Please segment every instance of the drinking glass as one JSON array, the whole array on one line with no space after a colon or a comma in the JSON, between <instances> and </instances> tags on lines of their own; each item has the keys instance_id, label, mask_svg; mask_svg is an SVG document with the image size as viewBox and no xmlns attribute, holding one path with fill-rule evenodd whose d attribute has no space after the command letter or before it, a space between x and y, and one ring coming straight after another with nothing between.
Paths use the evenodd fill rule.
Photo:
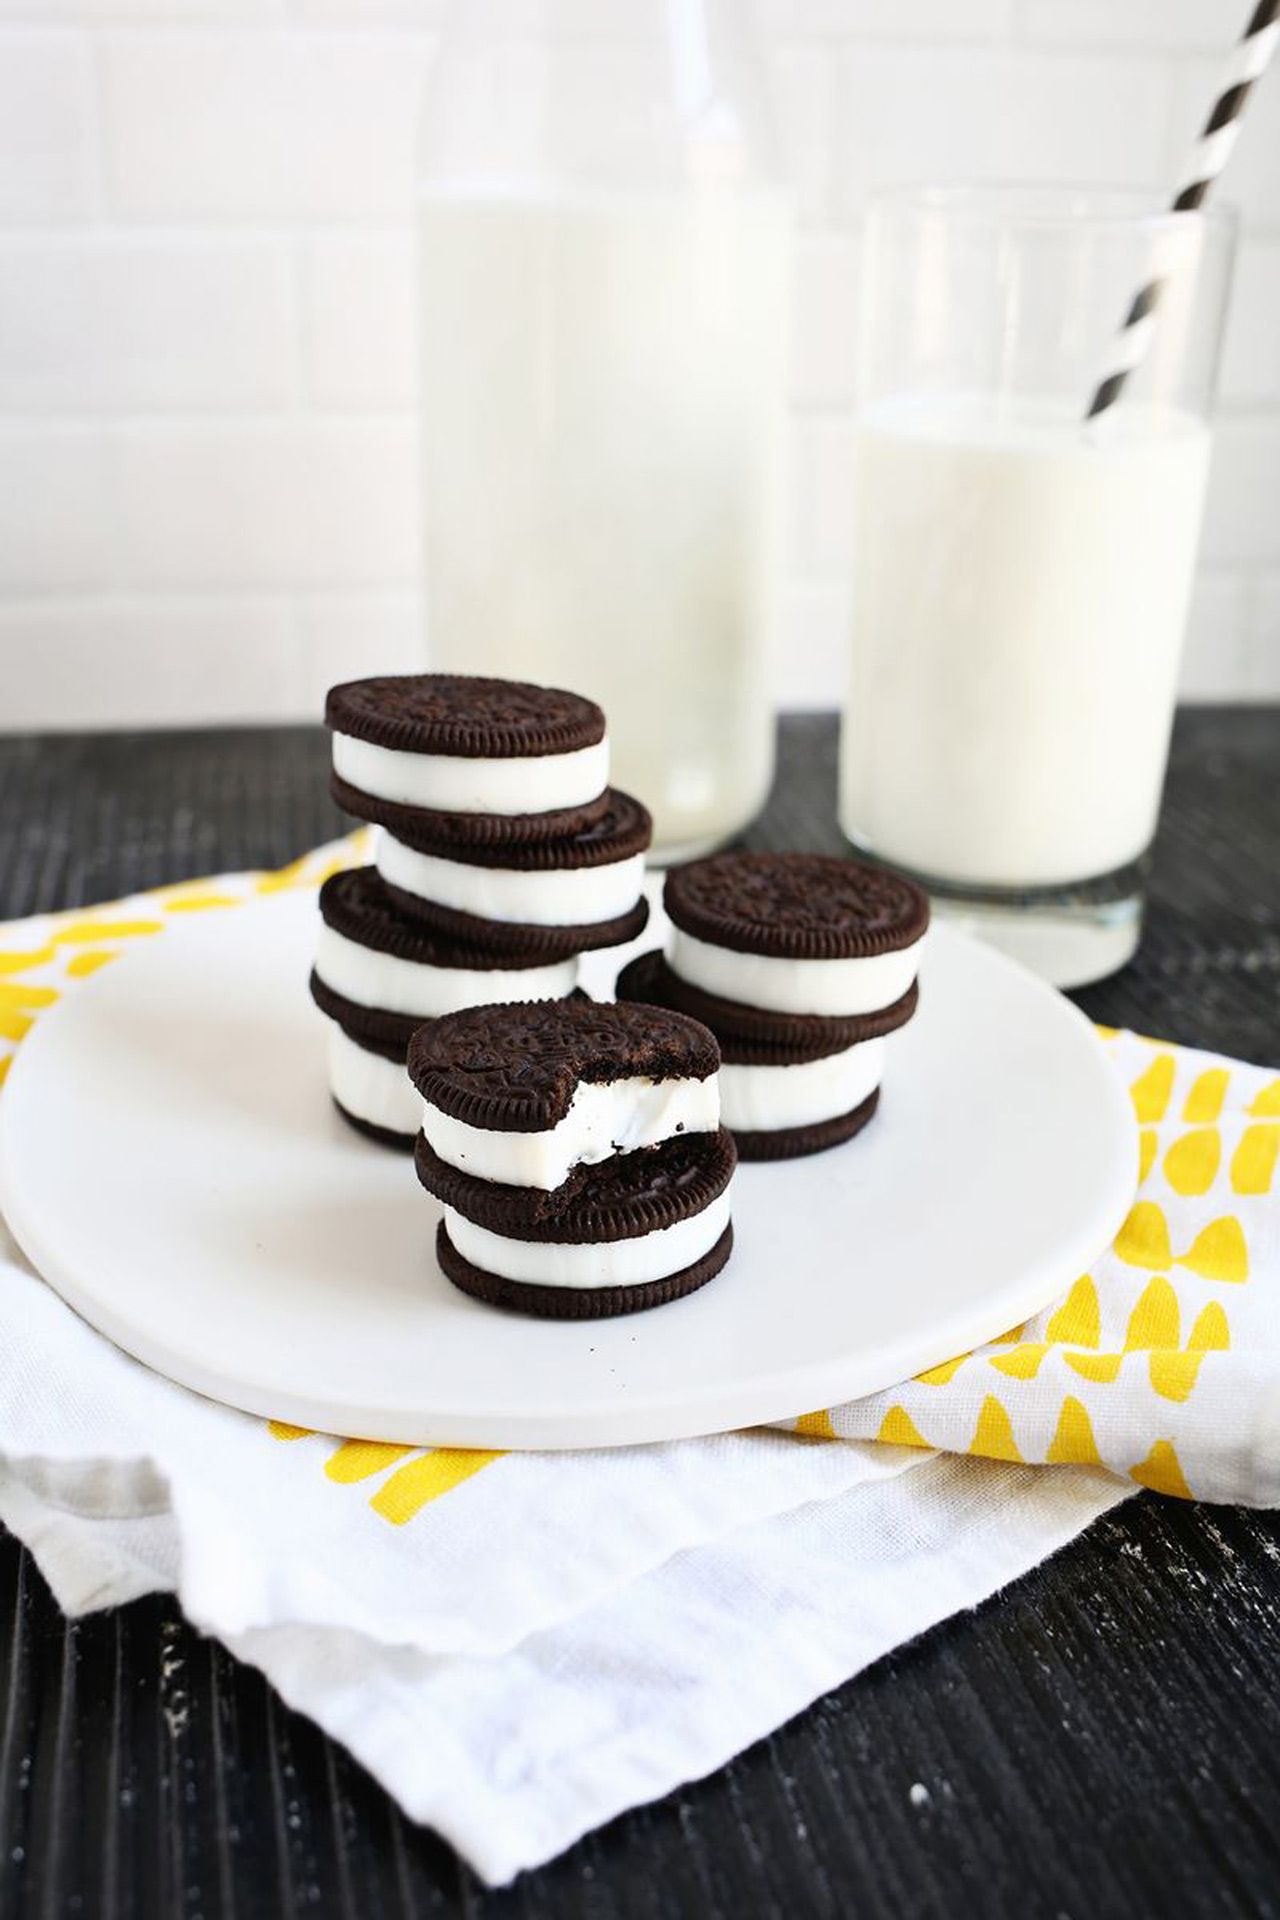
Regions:
<instances>
[{"instance_id":1,"label":"drinking glass","mask_svg":"<svg viewBox=\"0 0 1280 1920\"><path fill-rule=\"evenodd\" d=\"M1157 214L1136 194L1006 187L896 190L877 197L866 230L861 308L854 601L849 687L841 737L840 820L849 841L924 881L942 915L958 919L1062 986L1079 985L1123 966L1140 940L1144 867L1156 826L1209 467L1210 423L1235 238L1231 212ZM1116 362L1118 330L1137 290L1156 281L1159 293L1126 357L1135 360L1112 406L1086 419L1100 376Z\"/></svg>"}]
</instances>

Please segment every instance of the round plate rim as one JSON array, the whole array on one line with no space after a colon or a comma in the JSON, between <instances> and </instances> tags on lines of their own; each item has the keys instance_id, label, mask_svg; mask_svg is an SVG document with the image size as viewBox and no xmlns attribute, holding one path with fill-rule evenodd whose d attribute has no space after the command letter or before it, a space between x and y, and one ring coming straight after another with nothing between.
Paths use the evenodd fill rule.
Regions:
<instances>
[{"instance_id":1,"label":"round plate rim","mask_svg":"<svg viewBox=\"0 0 1280 1920\"><path fill-rule=\"evenodd\" d=\"M480 1413L462 1404L385 1411L372 1419L365 1411L334 1421L332 1403L246 1375L232 1380L146 1333L84 1285L29 1218L16 1179L9 1142L19 1123L21 1099L13 1096L40 1068L44 1032L60 1020L67 1006L98 989L104 973L96 974L45 1013L17 1052L0 1104L0 1215L35 1270L75 1312L126 1354L187 1390L261 1418L373 1440L442 1447L571 1450L679 1439L781 1421L887 1389L962 1353L1040 1311L1062 1290L1064 1274L1084 1269L1116 1233L1133 1203L1139 1148L1128 1097L1088 1019L1064 997L1016 963L942 923L930 932L934 964L956 942L981 954L981 964L1016 975L1021 989L1033 989L1047 1015L1073 1026L1092 1054L1101 1107L1109 1106L1128 1151L1118 1154L1107 1192L1090 1223L1000 1291L998 1313L989 1294L975 1295L965 1311L954 1315L936 1346L910 1335L873 1347L874 1362L860 1373L862 1354L792 1366L775 1381L753 1377L709 1390L695 1414L677 1414L688 1393L679 1389L666 1398L652 1390L622 1406L603 1398L576 1403L571 1418L579 1426L607 1418L611 1438L557 1438L552 1428L531 1438L519 1434L544 1418L513 1405L491 1405ZM297 906L297 895L247 901L234 910L236 918ZM163 946L173 952L209 924L203 917L167 931ZM126 951L108 972L130 965L132 952Z\"/></svg>"}]
</instances>

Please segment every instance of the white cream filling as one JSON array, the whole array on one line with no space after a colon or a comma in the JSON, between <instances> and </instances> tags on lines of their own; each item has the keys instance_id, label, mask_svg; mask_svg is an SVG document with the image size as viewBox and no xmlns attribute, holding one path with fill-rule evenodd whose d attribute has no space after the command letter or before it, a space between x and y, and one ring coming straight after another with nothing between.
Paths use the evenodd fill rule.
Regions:
<instances>
[{"instance_id":1,"label":"white cream filling","mask_svg":"<svg viewBox=\"0 0 1280 1920\"><path fill-rule=\"evenodd\" d=\"M733 1131L772 1131L814 1124L844 1115L860 1104L881 1084L885 1041L876 1038L815 1061L774 1066L723 1064L720 1071L723 1123Z\"/></svg>"},{"instance_id":2,"label":"white cream filling","mask_svg":"<svg viewBox=\"0 0 1280 1920\"><path fill-rule=\"evenodd\" d=\"M573 991L577 980L577 957L532 968L454 969L417 962L361 945L322 923L314 966L321 981L341 996L362 1006L427 1019L479 1005L565 997Z\"/></svg>"},{"instance_id":3,"label":"white cream filling","mask_svg":"<svg viewBox=\"0 0 1280 1920\"><path fill-rule=\"evenodd\" d=\"M609 749L607 737L595 745L561 754L486 758L419 753L386 748L336 731L333 736L333 766L338 775L354 788L384 801L442 811L519 815L583 806L598 798L609 784Z\"/></svg>"},{"instance_id":4,"label":"white cream filling","mask_svg":"<svg viewBox=\"0 0 1280 1920\"><path fill-rule=\"evenodd\" d=\"M730 1193L728 1189L700 1213L643 1236L602 1243L573 1245L516 1240L480 1227L448 1208L444 1208L445 1227L457 1252L474 1265L491 1274L530 1284L589 1289L648 1283L678 1273L712 1250L730 1220Z\"/></svg>"},{"instance_id":5,"label":"white cream filling","mask_svg":"<svg viewBox=\"0 0 1280 1920\"><path fill-rule=\"evenodd\" d=\"M429 1143L443 1161L474 1176L508 1185L552 1191L561 1186L574 1166L598 1164L618 1155L653 1146L681 1134L715 1131L720 1122L717 1075L703 1079L630 1077L599 1085L580 1082L566 1115L552 1128L536 1132L494 1131L465 1124L424 1100L420 1125Z\"/></svg>"},{"instance_id":6,"label":"white cream filling","mask_svg":"<svg viewBox=\"0 0 1280 1920\"><path fill-rule=\"evenodd\" d=\"M691 985L741 1004L765 1010L830 1017L858 1015L878 1011L892 1005L907 992L917 974L925 936L908 947L867 957L830 959L792 959L746 953L711 944L674 927L667 960L673 971Z\"/></svg>"},{"instance_id":7,"label":"white cream filling","mask_svg":"<svg viewBox=\"0 0 1280 1920\"><path fill-rule=\"evenodd\" d=\"M349 1113L372 1124L412 1138L417 1133L421 1103L403 1064L362 1047L348 1036L336 1022L330 1021L328 1052L329 1083L333 1096Z\"/></svg>"},{"instance_id":8,"label":"white cream filling","mask_svg":"<svg viewBox=\"0 0 1280 1920\"><path fill-rule=\"evenodd\" d=\"M421 853L380 830L374 860L384 881L435 904L493 921L544 926L592 925L614 919L633 910L643 890L644 854L596 867L553 870L524 870L474 865Z\"/></svg>"}]
</instances>

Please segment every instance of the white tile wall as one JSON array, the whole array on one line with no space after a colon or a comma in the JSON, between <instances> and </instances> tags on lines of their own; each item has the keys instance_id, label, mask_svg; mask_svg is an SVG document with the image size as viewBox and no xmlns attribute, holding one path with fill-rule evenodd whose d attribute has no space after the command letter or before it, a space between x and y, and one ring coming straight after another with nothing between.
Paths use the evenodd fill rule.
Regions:
<instances>
[{"instance_id":1,"label":"white tile wall","mask_svg":"<svg viewBox=\"0 0 1280 1920\"><path fill-rule=\"evenodd\" d=\"M421 85L450 0L0 0L0 726L312 715L333 677L419 658L411 183ZM801 222L794 262L792 509L775 678L784 704L827 704L842 688L851 570L850 451L860 222L870 186L930 174L1166 182L1195 132L1245 0L757 0ZM1271 75L1250 110L1229 175L1245 221L1203 558L1191 620L1184 688L1198 697L1280 697L1280 73Z\"/></svg>"},{"instance_id":2,"label":"white tile wall","mask_svg":"<svg viewBox=\"0 0 1280 1920\"><path fill-rule=\"evenodd\" d=\"M42 31L6 31L0 50L0 220L43 223L90 218L97 212L97 166L99 143L91 48L83 34ZM38 9L31 9L34 21L41 18Z\"/></svg>"}]
</instances>

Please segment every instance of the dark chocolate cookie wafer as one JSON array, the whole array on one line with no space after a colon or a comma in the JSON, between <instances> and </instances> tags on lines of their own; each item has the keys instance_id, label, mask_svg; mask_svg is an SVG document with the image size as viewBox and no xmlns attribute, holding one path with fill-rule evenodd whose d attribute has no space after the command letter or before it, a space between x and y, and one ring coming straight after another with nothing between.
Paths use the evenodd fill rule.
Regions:
<instances>
[{"instance_id":1,"label":"dark chocolate cookie wafer","mask_svg":"<svg viewBox=\"0 0 1280 1920\"><path fill-rule=\"evenodd\" d=\"M375 1124L356 1115L343 1105L335 1096L331 1096L334 1107L344 1122L357 1132L380 1145L406 1154L413 1150L416 1136L398 1132Z\"/></svg>"},{"instance_id":2,"label":"dark chocolate cookie wafer","mask_svg":"<svg viewBox=\"0 0 1280 1920\"><path fill-rule=\"evenodd\" d=\"M583 999L478 1007L446 1016L417 1032L409 1050L408 1073L416 1088L434 1107L467 1125L503 1132L541 1132L553 1127L566 1116L580 1083L600 1084L640 1077L653 1080L708 1078L719 1067L720 1053L712 1034L680 1013L647 1005L597 1004ZM596 1181L606 1177L596 1168Z\"/></svg>"},{"instance_id":3,"label":"dark chocolate cookie wafer","mask_svg":"<svg viewBox=\"0 0 1280 1920\"><path fill-rule=\"evenodd\" d=\"M488 948L494 955L527 955L531 963L547 963L595 949L626 944L641 935L649 917L648 901L641 898L629 912L610 920L576 925L539 925L491 920L437 904L384 880L388 893L403 912L442 934L474 946Z\"/></svg>"},{"instance_id":4,"label":"dark chocolate cookie wafer","mask_svg":"<svg viewBox=\"0 0 1280 1920\"><path fill-rule=\"evenodd\" d=\"M616 1287L592 1288L529 1284L492 1274L464 1259L451 1243L445 1223L439 1222L436 1249L441 1270L456 1288L484 1303L540 1317L560 1319L593 1319L627 1314L662 1305L696 1291L719 1273L729 1258L733 1243L733 1227L728 1224L713 1248L699 1260L680 1271L657 1281Z\"/></svg>"},{"instance_id":5,"label":"dark chocolate cookie wafer","mask_svg":"<svg viewBox=\"0 0 1280 1920\"><path fill-rule=\"evenodd\" d=\"M415 1148L415 1166L422 1185L441 1203L505 1239L578 1246L639 1238L701 1213L728 1187L737 1159L732 1138L723 1127L717 1132L682 1136L593 1165L577 1166L562 1185L552 1191L503 1185L477 1178L443 1162L420 1133Z\"/></svg>"},{"instance_id":6,"label":"dark chocolate cookie wafer","mask_svg":"<svg viewBox=\"0 0 1280 1920\"><path fill-rule=\"evenodd\" d=\"M652 819L647 809L631 795L610 787L602 797L602 810L591 820L573 822L557 836L510 843L497 833L486 840L461 841L446 827L442 834L436 824L454 817L405 808L405 830L389 825L393 837L419 852L471 866L535 872L586 869L609 865L644 854L652 840Z\"/></svg>"},{"instance_id":7,"label":"dark chocolate cookie wafer","mask_svg":"<svg viewBox=\"0 0 1280 1920\"><path fill-rule=\"evenodd\" d=\"M347 869L330 876L319 890L319 907L324 924L357 944L419 964L450 969L503 972L544 965L543 954L523 956L513 952L497 963L491 950L434 933L419 919L402 913L373 865Z\"/></svg>"},{"instance_id":8,"label":"dark chocolate cookie wafer","mask_svg":"<svg viewBox=\"0 0 1280 1920\"><path fill-rule=\"evenodd\" d=\"M488 677L445 674L373 676L333 686L326 699L325 724L333 731L394 751L440 756L489 759L533 758L570 753L596 745L605 738L605 717L598 704L566 690Z\"/></svg>"},{"instance_id":9,"label":"dark chocolate cookie wafer","mask_svg":"<svg viewBox=\"0 0 1280 1920\"><path fill-rule=\"evenodd\" d=\"M309 988L313 1001L324 1014L337 1022L352 1039L376 1051L385 1046L388 1052L403 1061L413 1036L436 1016L403 1014L367 1007L331 990L313 969L309 979ZM586 1002L591 998L579 987L565 998L577 1002Z\"/></svg>"},{"instance_id":10,"label":"dark chocolate cookie wafer","mask_svg":"<svg viewBox=\"0 0 1280 1920\"><path fill-rule=\"evenodd\" d=\"M834 1017L786 1013L754 1008L711 994L685 981L673 972L659 949L631 960L618 977L616 991L619 1001L640 1001L673 1008L705 1024L720 1038L725 1060L744 1058L740 1053L730 1053L731 1040L785 1050L792 1060L815 1059L885 1035L908 1023L917 1009L920 991L915 981L897 1003L872 1013Z\"/></svg>"},{"instance_id":11,"label":"dark chocolate cookie wafer","mask_svg":"<svg viewBox=\"0 0 1280 1920\"><path fill-rule=\"evenodd\" d=\"M413 1035L424 1022L426 1016L407 1015L362 1005L332 990L313 968L308 983L311 997L321 1012L334 1021L356 1042L373 1050L393 1049L403 1061Z\"/></svg>"},{"instance_id":12,"label":"dark chocolate cookie wafer","mask_svg":"<svg viewBox=\"0 0 1280 1920\"><path fill-rule=\"evenodd\" d=\"M419 808L375 796L349 784L336 773L330 773L330 792L339 809L359 819L380 825L410 846L421 847L429 843L434 851L490 847L506 852L518 846L535 845L575 835L605 814L609 801L608 791L579 807L525 814L468 813Z\"/></svg>"},{"instance_id":13,"label":"dark chocolate cookie wafer","mask_svg":"<svg viewBox=\"0 0 1280 1920\"><path fill-rule=\"evenodd\" d=\"M344 870L329 877L320 889L319 906L325 926L358 946L433 969L457 970L492 975L492 994L484 996L498 1002L511 998L511 975L547 965L546 953L523 952L516 948L499 955L448 936L401 912L373 866ZM380 1041L404 1054L412 1035L430 1015L401 1014L361 1004L340 993L316 970L309 981L312 997L324 1013L336 1020L351 1036L371 1045Z\"/></svg>"},{"instance_id":14,"label":"dark chocolate cookie wafer","mask_svg":"<svg viewBox=\"0 0 1280 1920\"><path fill-rule=\"evenodd\" d=\"M846 1142L860 1132L876 1113L881 1091L877 1088L848 1114L811 1124L766 1131L736 1130L733 1136L740 1160L757 1162L782 1160L811 1155Z\"/></svg>"},{"instance_id":15,"label":"dark chocolate cookie wafer","mask_svg":"<svg viewBox=\"0 0 1280 1920\"><path fill-rule=\"evenodd\" d=\"M912 946L925 933L929 918L928 898L916 884L884 869L849 860L815 854L728 852L673 869L667 876L663 895L668 915L677 928L699 940L734 951L788 959L862 959Z\"/></svg>"}]
</instances>

